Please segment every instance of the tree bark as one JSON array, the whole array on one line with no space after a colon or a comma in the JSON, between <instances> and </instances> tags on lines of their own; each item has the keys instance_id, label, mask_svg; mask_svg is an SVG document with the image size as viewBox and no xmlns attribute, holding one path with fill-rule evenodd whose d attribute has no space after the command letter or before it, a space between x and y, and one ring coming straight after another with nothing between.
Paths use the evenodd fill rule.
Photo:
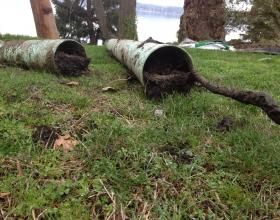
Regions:
<instances>
[{"instance_id":1,"label":"tree bark","mask_svg":"<svg viewBox=\"0 0 280 220\"><path fill-rule=\"evenodd\" d=\"M106 15L104 7L103 2L102 0L93 0L95 11L98 21L102 35L104 39L108 39L112 37L112 34L110 32L108 27Z\"/></svg>"},{"instance_id":2,"label":"tree bark","mask_svg":"<svg viewBox=\"0 0 280 220\"><path fill-rule=\"evenodd\" d=\"M37 34L38 37L43 38L54 39L58 39L59 37L59 33L56 24L51 5L49 0L30 0L31 5L33 13L35 23Z\"/></svg>"},{"instance_id":3,"label":"tree bark","mask_svg":"<svg viewBox=\"0 0 280 220\"><path fill-rule=\"evenodd\" d=\"M250 12L248 13L247 20L248 30L246 34L246 38L251 40L256 47L280 47L280 9L279 0L272 0L268 1L254 0L252 3L252 7Z\"/></svg>"},{"instance_id":4,"label":"tree bark","mask_svg":"<svg viewBox=\"0 0 280 220\"><path fill-rule=\"evenodd\" d=\"M137 40L137 36L136 19L136 0L120 0L120 8L118 26L118 37L121 39L130 39Z\"/></svg>"},{"instance_id":5,"label":"tree bark","mask_svg":"<svg viewBox=\"0 0 280 220\"><path fill-rule=\"evenodd\" d=\"M184 9L184 13L181 18L180 29L178 33L178 38L180 42L187 37L197 41L206 40L224 40L225 38L226 11L225 4L224 0L185 0Z\"/></svg>"},{"instance_id":6,"label":"tree bark","mask_svg":"<svg viewBox=\"0 0 280 220\"><path fill-rule=\"evenodd\" d=\"M90 44L96 44L97 42L94 29L93 22L92 4L92 0L87 0L87 21L89 33L90 40Z\"/></svg>"}]
</instances>

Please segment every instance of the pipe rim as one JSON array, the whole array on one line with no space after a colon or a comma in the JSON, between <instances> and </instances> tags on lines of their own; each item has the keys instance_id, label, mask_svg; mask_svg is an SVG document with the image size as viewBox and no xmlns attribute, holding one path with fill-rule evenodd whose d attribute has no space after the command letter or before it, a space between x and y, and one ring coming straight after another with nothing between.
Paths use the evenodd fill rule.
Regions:
<instances>
[{"instance_id":1,"label":"pipe rim","mask_svg":"<svg viewBox=\"0 0 280 220\"><path fill-rule=\"evenodd\" d=\"M74 40L68 39L63 39L65 40L61 40L61 41L56 47L53 54L53 63L55 72L59 73L59 70L56 63L55 58L58 52L64 52L68 54L74 54L75 51L70 49L69 51L66 50L70 48L67 48L67 45L75 46L79 53L77 54L84 57L87 57L85 49L82 44ZM66 48L62 48L65 46Z\"/></svg>"},{"instance_id":2,"label":"pipe rim","mask_svg":"<svg viewBox=\"0 0 280 220\"><path fill-rule=\"evenodd\" d=\"M149 55L144 62L144 64L142 68L142 74L144 86L146 84L146 80L144 76L145 68L147 68L148 63L147 62L154 57L156 53L161 51L162 50L169 49L174 50L173 54L175 52L179 54L180 52L181 56L184 56L185 61L186 59L186 64L188 68L189 69L185 71L188 72L189 72L193 70L193 61L191 55L185 50L184 49L177 46L165 44L162 45L159 46L161 47L157 47L152 50L151 51Z\"/></svg>"}]
</instances>

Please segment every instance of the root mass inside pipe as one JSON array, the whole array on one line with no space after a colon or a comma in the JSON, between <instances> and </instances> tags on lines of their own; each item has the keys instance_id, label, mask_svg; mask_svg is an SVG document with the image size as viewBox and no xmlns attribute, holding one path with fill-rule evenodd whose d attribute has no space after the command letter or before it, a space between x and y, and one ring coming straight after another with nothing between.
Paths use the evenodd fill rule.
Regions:
<instances>
[{"instance_id":1,"label":"root mass inside pipe","mask_svg":"<svg viewBox=\"0 0 280 220\"><path fill-rule=\"evenodd\" d=\"M86 57L78 55L73 54L69 54L62 52L58 52L55 57L55 62L58 69L58 72L66 76L79 76L84 74L88 74L89 72L88 66L90 62L90 59Z\"/></svg>"},{"instance_id":2,"label":"root mass inside pipe","mask_svg":"<svg viewBox=\"0 0 280 220\"><path fill-rule=\"evenodd\" d=\"M146 94L149 98L158 100L159 99L163 96L167 94L169 94L175 91L183 93L188 93L193 86L194 84L194 80L191 73L181 72L175 70L173 71L172 71L168 74L161 74L166 72L159 72L147 73L145 74L146 82Z\"/></svg>"},{"instance_id":3,"label":"root mass inside pipe","mask_svg":"<svg viewBox=\"0 0 280 220\"><path fill-rule=\"evenodd\" d=\"M89 62L90 64L90 59L87 57L85 52L82 46L75 42L71 41L66 41L61 44L57 49L56 53L55 54L55 63L57 70L57 72L63 75L68 76L80 76L84 74L88 74L90 72L88 68Z\"/></svg>"},{"instance_id":4,"label":"root mass inside pipe","mask_svg":"<svg viewBox=\"0 0 280 220\"><path fill-rule=\"evenodd\" d=\"M146 94L149 98L158 100L163 96L171 93L175 91L182 93L188 93L194 84L194 79L191 73L192 68L191 64L187 62L187 58L185 52L177 48L171 47L165 47L159 49L152 54L146 62L144 69L144 78Z\"/></svg>"}]
</instances>

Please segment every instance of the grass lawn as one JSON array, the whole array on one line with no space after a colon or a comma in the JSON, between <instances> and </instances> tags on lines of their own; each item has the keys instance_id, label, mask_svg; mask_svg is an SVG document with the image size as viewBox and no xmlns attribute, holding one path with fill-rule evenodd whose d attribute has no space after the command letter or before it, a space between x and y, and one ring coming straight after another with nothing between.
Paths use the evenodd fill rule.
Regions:
<instances>
[{"instance_id":1,"label":"grass lawn","mask_svg":"<svg viewBox=\"0 0 280 220\"><path fill-rule=\"evenodd\" d=\"M175 94L170 95L161 101L151 101L146 99L143 88L136 82L127 82L126 70L117 62L108 55L104 47L87 46L88 55L92 58L91 65L92 75L78 78L62 78L46 72L27 71L12 67L0 68L0 219L108 219L280 219L280 128L276 125L260 110L208 92L200 88L195 88L186 96ZM268 55L197 50L189 50L193 58L196 68L208 78L218 83L245 89L266 91L280 102L280 57ZM81 143L73 151L68 153L44 147L42 144L33 142L32 136L35 126L46 125L58 128L65 134L69 134ZM217 131L217 125L225 117L234 118L234 128L227 132ZM71 87L60 83L61 80L78 81L80 85ZM116 88L118 92L102 92L102 88L110 86ZM155 116L155 110L164 110L164 116Z\"/></svg>"}]
</instances>

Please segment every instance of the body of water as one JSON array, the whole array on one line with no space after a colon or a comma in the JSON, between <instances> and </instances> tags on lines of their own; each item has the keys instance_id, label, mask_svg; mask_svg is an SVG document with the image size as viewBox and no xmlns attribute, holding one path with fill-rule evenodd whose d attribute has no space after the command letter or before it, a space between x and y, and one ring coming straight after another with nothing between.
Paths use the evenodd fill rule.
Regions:
<instances>
[{"instance_id":1,"label":"body of water","mask_svg":"<svg viewBox=\"0 0 280 220\"><path fill-rule=\"evenodd\" d=\"M180 18L155 15L148 14L144 13L138 13L137 16L137 21L138 35L139 41L143 41L150 37L151 37L156 40L163 42L176 42L177 40L177 33L179 29L180 22ZM245 33L240 31L235 31L230 33L226 36L226 40L228 41L232 39L238 39L240 38L240 34Z\"/></svg>"},{"instance_id":2,"label":"body of water","mask_svg":"<svg viewBox=\"0 0 280 220\"><path fill-rule=\"evenodd\" d=\"M180 18L163 16L153 15L142 13L138 13L137 18L138 37L140 41L146 40L147 38L151 37L156 40L163 42L172 42L177 41L177 31L179 30Z\"/></svg>"}]
</instances>

